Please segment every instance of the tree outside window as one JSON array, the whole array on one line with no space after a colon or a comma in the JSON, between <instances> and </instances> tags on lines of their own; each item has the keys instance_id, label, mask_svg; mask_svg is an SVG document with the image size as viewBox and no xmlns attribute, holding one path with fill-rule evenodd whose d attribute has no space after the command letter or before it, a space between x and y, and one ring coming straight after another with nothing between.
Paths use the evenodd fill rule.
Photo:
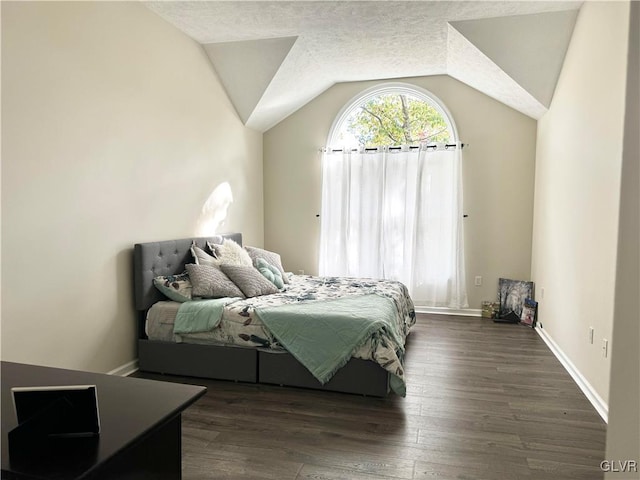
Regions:
<instances>
[{"instance_id":1,"label":"tree outside window","mask_svg":"<svg viewBox=\"0 0 640 480\"><path fill-rule=\"evenodd\" d=\"M407 93L393 92L377 95L367 98L352 108L342 123L335 139L335 144L347 147L362 147L369 148L383 146L416 145L423 143L445 143L453 141L450 127L441 112L427 101Z\"/></svg>"}]
</instances>

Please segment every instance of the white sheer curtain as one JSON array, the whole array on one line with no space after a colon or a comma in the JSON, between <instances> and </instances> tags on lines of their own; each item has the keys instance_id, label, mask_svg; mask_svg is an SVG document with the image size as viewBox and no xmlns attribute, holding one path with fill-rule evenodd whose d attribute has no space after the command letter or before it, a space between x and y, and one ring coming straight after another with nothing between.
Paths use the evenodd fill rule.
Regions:
<instances>
[{"instance_id":1,"label":"white sheer curtain","mask_svg":"<svg viewBox=\"0 0 640 480\"><path fill-rule=\"evenodd\" d=\"M401 151L389 151L380 148L375 152L356 152L328 151L323 154L323 179L319 275L380 278L399 280L407 286L416 304L439 307L462 308L467 306L463 243L462 208L461 153L459 148L431 150L424 148L409 150L405 148Z\"/></svg>"}]
</instances>

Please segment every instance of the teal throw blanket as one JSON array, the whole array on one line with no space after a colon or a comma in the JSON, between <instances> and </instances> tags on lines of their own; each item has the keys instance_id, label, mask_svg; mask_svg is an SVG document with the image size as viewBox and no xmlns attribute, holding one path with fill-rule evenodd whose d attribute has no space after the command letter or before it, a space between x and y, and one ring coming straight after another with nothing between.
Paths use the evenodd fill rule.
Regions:
<instances>
[{"instance_id":1,"label":"teal throw blanket","mask_svg":"<svg viewBox=\"0 0 640 480\"><path fill-rule=\"evenodd\" d=\"M210 331L217 327L222 317L224 306L234 300L234 298L223 298L196 300L183 303L180 305L174 324L174 333L178 334L193 333L198 333Z\"/></svg>"},{"instance_id":2,"label":"teal throw blanket","mask_svg":"<svg viewBox=\"0 0 640 480\"><path fill-rule=\"evenodd\" d=\"M402 347L404 343L396 325L395 318L397 314L394 302L388 298L373 294L338 299L290 304L274 307L257 308L254 311L279 342L323 384L327 382L337 370L347 363L355 350L361 346L373 333L383 330ZM401 379L392 374L390 385L398 393L403 396L405 388Z\"/></svg>"}]
</instances>

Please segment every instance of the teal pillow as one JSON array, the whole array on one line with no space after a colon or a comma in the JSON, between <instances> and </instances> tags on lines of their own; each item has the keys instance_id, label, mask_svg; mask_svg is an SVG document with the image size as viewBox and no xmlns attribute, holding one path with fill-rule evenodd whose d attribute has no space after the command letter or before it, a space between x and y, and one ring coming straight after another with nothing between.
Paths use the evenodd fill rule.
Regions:
<instances>
[{"instance_id":1,"label":"teal pillow","mask_svg":"<svg viewBox=\"0 0 640 480\"><path fill-rule=\"evenodd\" d=\"M284 287L284 281L281 273L278 268L272 265L265 260L261 258L256 258L256 267L264 277L274 284L278 289L282 290Z\"/></svg>"}]
</instances>

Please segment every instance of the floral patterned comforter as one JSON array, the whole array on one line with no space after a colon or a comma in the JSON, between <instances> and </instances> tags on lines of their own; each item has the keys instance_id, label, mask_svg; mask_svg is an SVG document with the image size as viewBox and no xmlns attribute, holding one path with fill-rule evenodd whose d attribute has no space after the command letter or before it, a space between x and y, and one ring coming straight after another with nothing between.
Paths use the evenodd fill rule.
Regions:
<instances>
[{"instance_id":1,"label":"floral patterned comforter","mask_svg":"<svg viewBox=\"0 0 640 480\"><path fill-rule=\"evenodd\" d=\"M249 347L258 347L282 351L282 348L253 312L255 308L261 308L301 302L308 302L342 298L348 296L375 294L386 297L394 302L397 313L395 320L404 340L415 322L415 315L413 303L405 286L398 281L329 277L317 277L301 275L294 275L285 290L279 293L234 301L226 306L219 326L210 332L178 335L173 334L172 324L180 304L176 302L159 302L150 309L147 319L147 334L151 340L177 341L186 343L235 345ZM376 333L354 352L352 357L374 361L391 373L404 381L404 342L400 344L384 331Z\"/></svg>"}]
</instances>

